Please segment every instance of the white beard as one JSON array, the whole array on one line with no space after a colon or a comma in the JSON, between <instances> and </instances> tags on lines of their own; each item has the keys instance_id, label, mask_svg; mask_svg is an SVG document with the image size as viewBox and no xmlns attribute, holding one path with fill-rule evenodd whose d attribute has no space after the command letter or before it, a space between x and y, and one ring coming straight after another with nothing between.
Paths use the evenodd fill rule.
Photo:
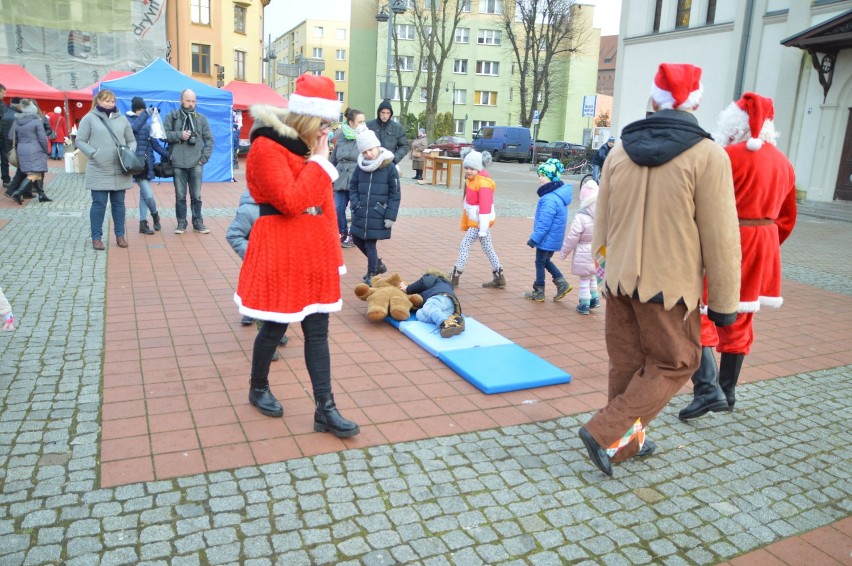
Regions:
<instances>
[{"instance_id":1,"label":"white beard","mask_svg":"<svg viewBox=\"0 0 852 566\"><path fill-rule=\"evenodd\" d=\"M732 102L729 106L720 113L717 120L716 128L712 133L713 139L723 147L749 140L752 135L749 125L747 113L740 108L736 103ZM775 146L778 135L772 120L766 120L758 138Z\"/></svg>"}]
</instances>

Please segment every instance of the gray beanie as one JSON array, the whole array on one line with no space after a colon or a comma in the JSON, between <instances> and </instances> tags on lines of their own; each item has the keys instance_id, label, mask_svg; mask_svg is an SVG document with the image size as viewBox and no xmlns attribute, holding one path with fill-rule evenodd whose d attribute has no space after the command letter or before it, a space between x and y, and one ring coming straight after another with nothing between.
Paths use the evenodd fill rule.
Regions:
<instances>
[{"instance_id":1,"label":"gray beanie","mask_svg":"<svg viewBox=\"0 0 852 566\"><path fill-rule=\"evenodd\" d=\"M477 151L471 151L464 157L463 164L463 168L470 168L479 171L484 168L483 161L483 154Z\"/></svg>"},{"instance_id":2,"label":"gray beanie","mask_svg":"<svg viewBox=\"0 0 852 566\"><path fill-rule=\"evenodd\" d=\"M376 134L365 125L361 123L356 129L356 143L358 150L362 153L369 149L381 146Z\"/></svg>"},{"instance_id":3,"label":"gray beanie","mask_svg":"<svg viewBox=\"0 0 852 566\"><path fill-rule=\"evenodd\" d=\"M21 113L29 115L38 115L38 109L36 105L29 99L22 99L21 104Z\"/></svg>"}]
</instances>

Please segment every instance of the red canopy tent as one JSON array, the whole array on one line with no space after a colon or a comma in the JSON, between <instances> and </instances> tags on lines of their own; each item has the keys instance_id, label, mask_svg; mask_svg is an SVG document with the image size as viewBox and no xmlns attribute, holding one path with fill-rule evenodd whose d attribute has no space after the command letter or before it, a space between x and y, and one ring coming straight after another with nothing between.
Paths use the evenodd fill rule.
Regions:
<instances>
[{"instance_id":1,"label":"red canopy tent","mask_svg":"<svg viewBox=\"0 0 852 566\"><path fill-rule=\"evenodd\" d=\"M65 101L65 93L43 82L25 70L22 66L14 64L0 64L0 81L7 89L7 98L17 97L33 99L42 107L52 111L56 101Z\"/></svg>"},{"instance_id":2,"label":"red canopy tent","mask_svg":"<svg viewBox=\"0 0 852 566\"><path fill-rule=\"evenodd\" d=\"M71 117L70 124L76 124L91 108L91 102L93 99L93 91L100 83L128 76L134 73L130 71L115 71L113 70L104 75L101 79L87 86L77 90L65 91L68 101L68 110Z\"/></svg>"},{"instance_id":3,"label":"red canopy tent","mask_svg":"<svg viewBox=\"0 0 852 566\"><path fill-rule=\"evenodd\" d=\"M288 101L269 86L261 83L249 83L241 81L232 81L222 88L231 92L234 98L233 102L234 110L241 111L243 118L242 127L240 131L240 139L248 139L250 130L253 124L253 120L247 111L251 105L258 104L265 104L285 108L288 106Z\"/></svg>"}]
</instances>

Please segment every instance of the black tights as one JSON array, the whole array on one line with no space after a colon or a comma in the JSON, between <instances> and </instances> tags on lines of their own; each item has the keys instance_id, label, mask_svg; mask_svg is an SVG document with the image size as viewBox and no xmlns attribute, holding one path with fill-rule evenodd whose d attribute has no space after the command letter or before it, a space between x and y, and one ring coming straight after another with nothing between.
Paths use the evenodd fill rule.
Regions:
<instances>
[{"instance_id":1,"label":"black tights","mask_svg":"<svg viewBox=\"0 0 852 566\"><path fill-rule=\"evenodd\" d=\"M301 322L304 337L304 352L306 365L311 381L315 399L324 396L331 394L330 357L328 342L328 333L329 315L325 313L317 313L306 316ZM273 355L281 339L287 330L289 324L265 321L259 331L254 344L251 373L251 385L255 387L268 387L268 374Z\"/></svg>"},{"instance_id":2,"label":"black tights","mask_svg":"<svg viewBox=\"0 0 852 566\"><path fill-rule=\"evenodd\" d=\"M368 263L368 273L372 275L376 274L379 259L377 248L377 240L373 239L363 239L357 236L353 235L353 242L358 249L367 257Z\"/></svg>"}]
</instances>

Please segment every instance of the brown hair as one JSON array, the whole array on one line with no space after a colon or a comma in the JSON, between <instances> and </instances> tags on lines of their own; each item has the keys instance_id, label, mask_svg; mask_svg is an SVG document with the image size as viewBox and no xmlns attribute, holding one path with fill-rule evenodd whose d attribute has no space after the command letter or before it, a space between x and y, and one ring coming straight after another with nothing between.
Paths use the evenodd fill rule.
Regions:
<instances>
[{"instance_id":1,"label":"brown hair","mask_svg":"<svg viewBox=\"0 0 852 566\"><path fill-rule=\"evenodd\" d=\"M92 110L96 109L97 106L100 101L111 99L114 101L116 98L114 92L108 89L105 89L98 92L98 93L94 98L92 104Z\"/></svg>"}]
</instances>

